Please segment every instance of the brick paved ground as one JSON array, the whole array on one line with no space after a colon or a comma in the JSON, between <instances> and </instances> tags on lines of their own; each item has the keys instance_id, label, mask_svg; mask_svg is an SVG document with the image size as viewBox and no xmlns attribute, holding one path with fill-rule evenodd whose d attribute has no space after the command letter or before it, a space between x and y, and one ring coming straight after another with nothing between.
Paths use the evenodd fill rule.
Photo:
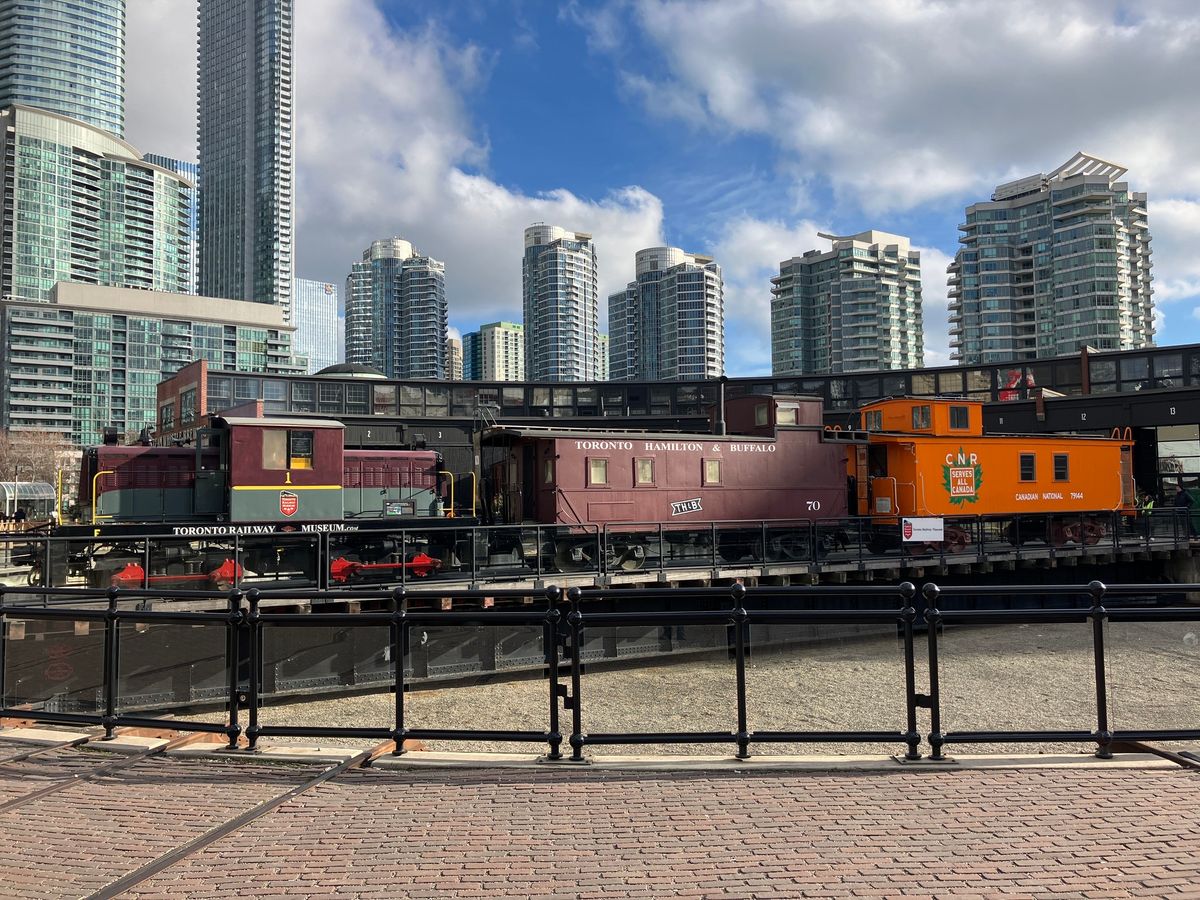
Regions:
<instances>
[{"instance_id":1,"label":"brick paved ground","mask_svg":"<svg viewBox=\"0 0 1200 900\"><path fill-rule=\"evenodd\" d=\"M314 789L143 882L128 897L322 896L375 897L822 897L857 896L1200 897L1200 773L1175 768L1092 768L922 770L637 772L590 769L353 771ZM83 896L317 773L321 767L155 758L0 814L0 892L5 896ZM36 790L96 757L84 751L61 752L32 771L0 766L8 796Z\"/></svg>"}]
</instances>

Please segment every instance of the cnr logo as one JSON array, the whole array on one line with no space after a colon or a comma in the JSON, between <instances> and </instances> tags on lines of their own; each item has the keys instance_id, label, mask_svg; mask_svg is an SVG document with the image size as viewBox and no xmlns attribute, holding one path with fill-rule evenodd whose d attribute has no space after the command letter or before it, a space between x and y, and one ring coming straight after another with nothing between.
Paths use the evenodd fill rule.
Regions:
<instances>
[{"instance_id":1,"label":"cnr logo","mask_svg":"<svg viewBox=\"0 0 1200 900\"><path fill-rule=\"evenodd\" d=\"M964 466L968 465L975 466L978 462L978 456L975 452L967 453L960 449L957 454L953 453L946 454L945 460L945 464L949 466L955 466L953 465Z\"/></svg>"}]
</instances>

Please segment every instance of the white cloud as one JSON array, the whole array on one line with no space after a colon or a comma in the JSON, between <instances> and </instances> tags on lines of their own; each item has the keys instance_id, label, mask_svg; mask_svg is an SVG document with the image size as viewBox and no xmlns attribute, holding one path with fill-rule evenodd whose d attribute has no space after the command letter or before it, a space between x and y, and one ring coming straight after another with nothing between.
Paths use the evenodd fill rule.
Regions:
<instances>
[{"instance_id":1,"label":"white cloud","mask_svg":"<svg viewBox=\"0 0 1200 900\"><path fill-rule=\"evenodd\" d=\"M398 33L369 0L301 0L296 4L297 276L341 282L371 240L400 235L422 251L446 262L450 317L466 329L495 318L520 319L520 263L524 227L538 220L593 234L600 259L602 295L630 279L635 250L662 243L662 205L656 197L639 187L621 187L597 199L582 198L557 185L533 196L508 188L479 172L487 165L487 147L477 139L464 99L485 80L490 60L477 46L456 44L433 25ZM137 91L130 90L129 138L141 149L187 156L195 140L195 55L194 0L141 0L129 7L129 78L139 80ZM171 59L188 60L190 65L168 65Z\"/></svg>"},{"instance_id":2,"label":"white cloud","mask_svg":"<svg viewBox=\"0 0 1200 900\"><path fill-rule=\"evenodd\" d=\"M769 374L771 369L770 303L770 279L779 274L779 262L828 243L816 236L824 227L806 220L790 225L780 221L768 221L742 216L730 222L712 250L713 256L722 267L725 292L726 351L726 370L732 374L746 375Z\"/></svg>"},{"instance_id":3,"label":"white cloud","mask_svg":"<svg viewBox=\"0 0 1200 900\"><path fill-rule=\"evenodd\" d=\"M953 362L950 357L948 309L948 287L946 269L953 257L936 248L918 246L913 248L921 253L922 311L924 338L925 366L949 365Z\"/></svg>"},{"instance_id":4,"label":"white cloud","mask_svg":"<svg viewBox=\"0 0 1200 900\"><path fill-rule=\"evenodd\" d=\"M126 44L126 137L140 152L161 154L186 161L196 161L197 32L196 27L196 0L136 0L128 5Z\"/></svg>"},{"instance_id":5,"label":"white cloud","mask_svg":"<svg viewBox=\"0 0 1200 900\"><path fill-rule=\"evenodd\" d=\"M1200 193L1200 162L1192 151L1200 132L1191 86L1200 73L1200 10L1168 0L1138 4L1138 20L1123 22L1128 5L1115 0L974 0L970 2L793 0L725 0L721 3L641 0L635 6L637 23L667 64L665 76L637 72L642 56L622 56L619 65L653 112L667 116L702 107L714 128L764 134L794 163L826 174L837 191L850 193L868 209L899 209L967 190L984 190L1004 179L1051 169L1081 147L1129 166L1139 186L1163 193Z\"/></svg>"}]
</instances>

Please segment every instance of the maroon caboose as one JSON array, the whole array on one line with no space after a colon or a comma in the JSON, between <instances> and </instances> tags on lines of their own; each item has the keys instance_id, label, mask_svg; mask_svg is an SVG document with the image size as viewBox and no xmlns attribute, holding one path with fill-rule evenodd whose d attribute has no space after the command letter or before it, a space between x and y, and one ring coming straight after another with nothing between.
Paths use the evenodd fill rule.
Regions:
<instances>
[{"instance_id":1,"label":"maroon caboose","mask_svg":"<svg viewBox=\"0 0 1200 900\"><path fill-rule=\"evenodd\" d=\"M498 522L574 526L606 526L630 537L631 544L638 544L636 526L667 527L676 532L694 523L814 520L847 516L846 444L823 429L821 400L807 397L744 397L729 402L726 412L731 435L624 432L607 433L546 427L494 427L484 435L487 501ZM560 565L564 562L560 547L555 553Z\"/></svg>"}]
</instances>

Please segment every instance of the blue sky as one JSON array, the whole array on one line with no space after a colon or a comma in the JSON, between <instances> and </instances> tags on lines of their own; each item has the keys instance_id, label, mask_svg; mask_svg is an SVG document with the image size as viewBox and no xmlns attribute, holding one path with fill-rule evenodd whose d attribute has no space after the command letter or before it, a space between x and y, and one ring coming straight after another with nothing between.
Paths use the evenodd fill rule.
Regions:
<instances>
[{"instance_id":1,"label":"blue sky","mask_svg":"<svg viewBox=\"0 0 1200 900\"><path fill-rule=\"evenodd\" d=\"M519 319L521 232L527 223L545 221L595 234L603 293L631 278L635 250L663 242L715 256L726 272L727 371L735 375L769 372L769 280L780 260L822 245L816 231L855 232L872 227L909 236L923 253L927 364L947 360L944 266L954 252L964 207L1007 179L1051 170L1081 149L1127 166L1131 188L1149 192L1161 344L1200 341L1200 156L1200 109L1191 95L1200 76L1200 7L1186 0L1148 0L1135 5L1106 0L860 0L852 5L832 0L613 0L609 2L413 2L406 0L296 0L298 275L339 283L370 240L397 234L446 263L452 325L462 332L497 318ZM128 138L142 150L185 156L194 143L194 110L179 99L190 95L188 33L177 28L180 0L139 0L129 8Z\"/></svg>"}]
</instances>

